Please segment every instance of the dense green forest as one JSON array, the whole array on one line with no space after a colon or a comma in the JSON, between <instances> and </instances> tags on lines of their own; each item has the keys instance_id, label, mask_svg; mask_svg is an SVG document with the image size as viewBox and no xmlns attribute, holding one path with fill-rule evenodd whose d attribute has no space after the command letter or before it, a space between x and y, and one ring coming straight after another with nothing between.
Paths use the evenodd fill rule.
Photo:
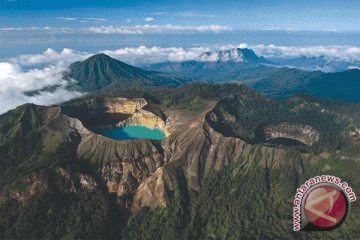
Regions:
<instances>
[{"instance_id":1,"label":"dense green forest","mask_svg":"<svg viewBox=\"0 0 360 240\"><path fill-rule=\"evenodd\" d=\"M44 173L49 188L38 195L21 202L14 199L6 201L0 205L0 239L121 239L122 234L124 239L302 239L355 239L360 233L358 226L360 210L357 201L352 205L351 214L347 220L341 227L330 232L292 232L292 202L297 185L295 179L288 178L284 182L280 177L282 173L270 170L254 165L250 172L246 172L242 165L237 162L229 166L225 166L204 179L202 187L198 193L187 188L187 180L185 174L179 174L173 190L168 192L165 197L169 207L151 209L147 207L142 208L127 221L129 213L119 205L116 197L98 192L91 193L84 191L66 193L61 190L68 183L64 180L56 178L54 172L50 171ZM360 173L360 163L353 161L349 161L344 164L339 163L339 159L330 158L317 163L314 167L305 163L305 173L302 177L300 183L315 175L322 174L333 174L348 182L356 193L360 191L360 183L358 177ZM273 191L273 183L286 186L281 190ZM296 152L289 152L292 156L296 156ZM330 166L329 170L323 170L325 166Z\"/></svg>"},{"instance_id":2,"label":"dense green forest","mask_svg":"<svg viewBox=\"0 0 360 240\"><path fill-rule=\"evenodd\" d=\"M21 193L27 190L27 185L20 180L15 181L13 177L17 176L21 178L35 174L40 181L44 181L45 186L40 193L22 200L11 198L0 204L0 239L120 239L122 229L126 224L130 212L119 204L116 195L112 195L105 192L90 192L84 189L80 189L70 192L67 191L73 183L69 180L65 178L59 178L58 171L60 167L68 171L71 175L73 180L79 177L79 173L82 172L81 165L75 163L76 157L74 152L71 146L62 146L51 152L40 150L35 157L31 158L23 163L14 171L7 171L1 177L1 181L3 193L6 196L14 192Z\"/></svg>"},{"instance_id":3,"label":"dense green forest","mask_svg":"<svg viewBox=\"0 0 360 240\"><path fill-rule=\"evenodd\" d=\"M40 194L21 203L13 199L5 202L0 205L0 238L3 239L121 239L121 230L126 223L127 217L116 205L116 199L110 199L100 193L79 192L70 194L45 191Z\"/></svg>"},{"instance_id":4,"label":"dense green forest","mask_svg":"<svg viewBox=\"0 0 360 240\"><path fill-rule=\"evenodd\" d=\"M126 88L103 91L98 91L90 93L84 97L76 99L63 103L63 105L69 105L83 102L87 99L100 99L108 97L140 98L144 98L149 102L155 104L163 104L167 106L179 106L182 104L187 104L191 102L196 98L204 100L218 100L231 95L242 95L250 97L262 97L262 95L251 89L242 85L234 84L207 84L195 83L193 84L188 84L180 86L176 88L172 88L164 86L154 87L150 86L144 87Z\"/></svg>"}]
</instances>

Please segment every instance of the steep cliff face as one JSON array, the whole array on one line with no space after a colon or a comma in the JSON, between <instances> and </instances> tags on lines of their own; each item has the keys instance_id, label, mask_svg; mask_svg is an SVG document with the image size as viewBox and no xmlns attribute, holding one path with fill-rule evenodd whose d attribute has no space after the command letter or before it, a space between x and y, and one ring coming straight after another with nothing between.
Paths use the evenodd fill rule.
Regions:
<instances>
[{"instance_id":1,"label":"steep cliff face","mask_svg":"<svg viewBox=\"0 0 360 240\"><path fill-rule=\"evenodd\" d=\"M132 114L132 116L126 120L115 125L118 127L131 126L143 126L152 129L158 129L164 132L167 137L170 133L168 129L169 127L163 119L157 116L153 113L149 111L142 109L140 109Z\"/></svg>"},{"instance_id":2,"label":"steep cliff face","mask_svg":"<svg viewBox=\"0 0 360 240\"><path fill-rule=\"evenodd\" d=\"M104 101L104 105L107 109L106 110L107 113L115 113L132 114L136 112L138 110L142 108L147 104L146 100L142 98L130 100L125 98L115 98L111 99L107 97Z\"/></svg>"}]
</instances>

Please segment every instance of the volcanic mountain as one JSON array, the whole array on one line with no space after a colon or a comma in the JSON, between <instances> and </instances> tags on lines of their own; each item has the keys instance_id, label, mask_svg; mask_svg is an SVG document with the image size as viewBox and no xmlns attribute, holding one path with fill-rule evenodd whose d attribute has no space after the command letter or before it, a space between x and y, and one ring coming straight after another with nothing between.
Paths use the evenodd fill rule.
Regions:
<instances>
[{"instance_id":1,"label":"volcanic mountain","mask_svg":"<svg viewBox=\"0 0 360 240\"><path fill-rule=\"evenodd\" d=\"M261 57L257 56L253 50L244 48L245 49L237 48L235 49L226 50L211 52L205 52L201 54L198 58L198 61L203 61L207 62L211 61L224 62L236 62L250 64L268 63L270 61L268 61L263 57Z\"/></svg>"},{"instance_id":2,"label":"volcanic mountain","mask_svg":"<svg viewBox=\"0 0 360 240\"><path fill-rule=\"evenodd\" d=\"M201 54L193 61L175 62L166 62L144 66L144 68L172 74L180 75L197 78L207 82L217 83L222 82L238 81L241 82L245 80L252 80L267 75L268 72L277 70L276 68L265 65L263 65L271 62L262 57L257 56L253 50L236 48L228 50L209 52L205 52Z\"/></svg>"},{"instance_id":3,"label":"volcanic mountain","mask_svg":"<svg viewBox=\"0 0 360 240\"><path fill-rule=\"evenodd\" d=\"M120 88L136 86L155 86L164 85L173 87L178 86L189 81L190 79L183 78L157 72L144 70L114 59L104 54L97 54L81 62L76 62L69 66L67 73L65 73L65 79L71 80L72 79L76 80L75 87L83 91L92 91L96 90Z\"/></svg>"}]
</instances>

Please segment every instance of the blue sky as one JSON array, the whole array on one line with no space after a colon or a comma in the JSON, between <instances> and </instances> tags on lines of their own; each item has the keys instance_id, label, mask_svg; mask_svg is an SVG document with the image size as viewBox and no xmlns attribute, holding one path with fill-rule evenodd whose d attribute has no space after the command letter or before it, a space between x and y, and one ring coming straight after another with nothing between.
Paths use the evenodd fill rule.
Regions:
<instances>
[{"instance_id":1,"label":"blue sky","mask_svg":"<svg viewBox=\"0 0 360 240\"><path fill-rule=\"evenodd\" d=\"M52 27L83 28L101 26L129 26L149 24L162 26L167 24L185 26L217 25L243 29L282 29L311 30L356 31L360 30L360 1L325 1L321 0L311 1L276 0L272 1L245 1L223 0L190 1L162 0L149 1L135 0L130 1L108 0L55 1L43 0L0 0L0 28Z\"/></svg>"}]
</instances>

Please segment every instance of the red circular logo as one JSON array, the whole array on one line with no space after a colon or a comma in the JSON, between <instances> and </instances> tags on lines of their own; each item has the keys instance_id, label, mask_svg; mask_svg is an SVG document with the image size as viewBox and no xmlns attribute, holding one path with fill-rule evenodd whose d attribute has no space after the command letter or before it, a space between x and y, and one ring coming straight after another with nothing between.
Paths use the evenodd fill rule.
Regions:
<instances>
[{"instance_id":1,"label":"red circular logo","mask_svg":"<svg viewBox=\"0 0 360 240\"><path fill-rule=\"evenodd\" d=\"M343 193L337 189L331 186L319 186L311 190L307 196L304 202L304 211L307 218L311 223L318 227L323 228L329 228L334 226L340 223L345 217L348 210L347 200Z\"/></svg>"}]
</instances>

